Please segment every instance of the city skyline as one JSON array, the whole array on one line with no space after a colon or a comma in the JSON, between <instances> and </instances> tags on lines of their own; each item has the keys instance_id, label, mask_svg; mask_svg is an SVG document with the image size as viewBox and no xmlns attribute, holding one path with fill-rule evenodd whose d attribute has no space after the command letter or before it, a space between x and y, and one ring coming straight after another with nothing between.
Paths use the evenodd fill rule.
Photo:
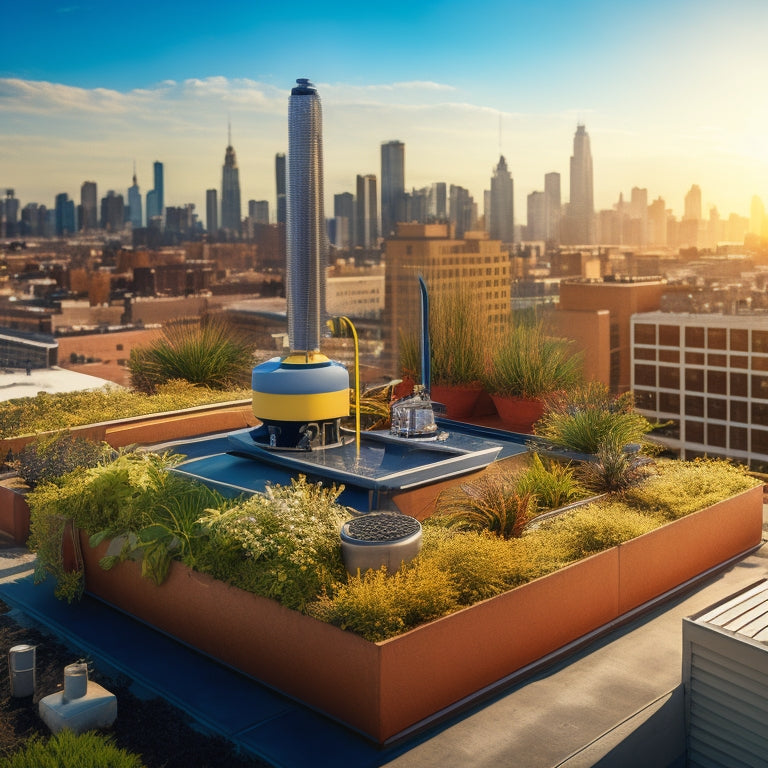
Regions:
<instances>
[{"instance_id":1,"label":"city skyline","mask_svg":"<svg viewBox=\"0 0 768 768\"><path fill-rule=\"evenodd\" d=\"M227 119L231 119L243 198L275 202L274 157L288 148L285 127L289 91L297 76L309 76L322 90L325 116L326 206L330 211L333 193L354 192L357 175L380 174L379 148L387 141L402 141L406 148L406 190L440 182L463 186L480 201L501 153L506 157L515 186L515 207L523 212L528 193L543 190L545 173L559 172L567 190L572 137L578 123L585 124L593 145L595 209L610 208L634 186L648 188L649 201L661 196L677 216L682 216L685 194L694 183L702 189L703 217L714 204L725 218L731 211L747 216L752 195L768 198L768 150L760 133L768 108L760 98L762 73L768 60L759 36L768 18L768 6L749 0L736 0L724 15L715 2L652 2L631 9L593 0L574 6L550 0L536 6L486 1L472 7L472 25L459 23L467 8L454 2L353 11L344 5L325 8L300 3L285 11L236 1L219 17L203 5L182 14L174 2L154 9L149 25L142 1L129 12L44 2L10 7L3 13L7 28L25 31L8 37L0 78L0 187L14 188L21 203L36 202L51 206L56 194L66 192L75 200L84 180L96 180L100 195L111 189L123 195L131 185L134 161L141 191L150 189L152 162L161 161L166 169L166 205L192 204L204 216L206 190L218 186ZM291 45L290 34L296 21L313 25L313 36L301 49Z\"/></svg>"}]
</instances>

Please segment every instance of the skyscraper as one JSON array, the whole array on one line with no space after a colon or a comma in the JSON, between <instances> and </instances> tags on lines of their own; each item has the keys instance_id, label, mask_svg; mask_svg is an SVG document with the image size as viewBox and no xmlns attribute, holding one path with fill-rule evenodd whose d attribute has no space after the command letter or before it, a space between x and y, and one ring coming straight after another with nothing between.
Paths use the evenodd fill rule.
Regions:
<instances>
[{"instance_id":1,"label":"skyscraper","mask_svg":"<svg viewBox=\"0 0 768 768\"><path fill-rule=\"evenodd\" d=\"M568 209L569 227L569 243L576 244L593 244L595 239L595 226L593 184L593 168L590 141L584 125L580 123L577 127L573 143L573 154L570 159L570 197Z\"/></svg>"},{"instance_id":2,"label":"skyscraper","mask_svg":"<svg viewBox=\"0 0 768 768\"><path fill-rule=\"evenodd\" d=\"M215 234L218 230L218 204L217 189L208 189L206 192L206 225L208 233Z\"/></svg>"},{"instance_id":3,"label":"skyscraper","mask_svg":"<svg viewBox=\"0 0 768 768\"><path fill-rule=\"evenodd\" d=\"M248 200L248 216L253 224L269 225L269 202L266 200L255 201L257 200Z\"/></svg>"},{"instance_id":4,"label":"skyscraper","mask_svg":"<svg viewBox=\"0 0 768 768\"><path fill-rule=\"evenodd\" d=\"M693 184L685 196L684 203L684 220L698 220L702 218L702 212L701 191L699 185Z\"/></svg>"},{"instance_id":5,"label":"skyscraper","mask_svg":"<svg viewBox=\"0 0 768 768\"><path fill-rule=\"evenodd\" d=\"M353 194L348 192L338 194L334 195L334 220L335 236L333 241L336 246L340 248L349 248L353 243L353 230L355 218L355 198Z\"/></svg>"},{"instance_id":6,"label":"skyscraper","mask_svg":"<svg viewBox=\"0 0 768 768\"><path fill-rule=\"evenodd\" d=\"M286 157L284 153L277 153L275 157L275 171L276 185L277 205L276 209L277 213L277 224L286 224L287 209L286 204L287 177L286 174Z\"/></svg>"},{"instance_id":7,"label":"skyscraper","mask_svg":"<svg viewBox=\"0 0 768 768\"><path fill-rule=\"evenodd\" d=\"M404 198L405 194L404 157L405 148L402 142L395 140L381 144L381 204L382 236L386 238L394 234L396 223L404 219Z\"/></svg>"},{"instance_id":8,"label":"skyscraper","mask_svg":"<svg viewBox=\"0 0 768 768\"><path fill-rule=\"evenodd\" d=\"M320 331L325 312L325 277L327 257L327 240L324 217L323 198L322 116L320 100L315 88L307 79L301 78L292 90L289 105L289 135L287 205L287 282L289 343L292 351L319 351Z\"/></svg>"},{"instance_id":9,"label":"skyscraper","mask_svg":"<svg viewBox=\"0 0 768 768\"><path fill-rule=\"evenodd\" d=\"M142 214L141 193L137 181L136 169L134 164L133 182L132 186L128 188L128 197L129 219L133 228L141 228L143 219Z\"/></svg>"},{"instance_id":10,"label":"skyscraper","mask_svg":"<svg viewBox=\"0 0 768 768\"><path fill-rule=\"evenodd\" d=\"M527 196L527 216L526 239L534 241L546 240L545 211L545 193L540 191L534 191Z\"/></svg>"},{"instance_id":11,"label":"skyscraper","mask_svg":"<svg viewBox=\"0 0 768 768\"><path fill-rule=\"evenodd\" d=\"M545 208L544 212L545 220L546 239L554 243L560 243L561 195L561 183L560 174L556 172L545 173L544 204Z\"/></svg>"},{"instance_id":12,"label":"skyscraper","mask_svg":"<svg viewBox=\"0 0 768 768\"><path fill-rule=\"evenodd\" d=\"M163 164L158 161L154 161L153 168L154 188L147 193L146 200L147 226L149 226L152 218L163 217L165 208L164 201L164 179Z\"/></svg>"},{"instance_id":13,"label":"skyscraper","mask_svg":"<svg viewBox=\"0 0 768 768\"><path fill-rule=\"evenodd\" d=\"M66 236L74 233L76 229L76 221L74 201L69 199L68 193L61 193L55 196L55 234L58 236Z\"/></svg>"},{"instance_id":14,"label":"skyscraper","mask_svg":"<svg viewBox=\"0 0 768 768\"><path fill-rule=\"evenodd\" d=\"M376 175L358 175L356 181L356 212L355 245L366 249L374 247L378 238L378 216Z\"/></svg>"},{"instance_id":15,"label":"skyscraper","mask_svg":"<svg viewBox=\"0 0 768 768\"><path fill-rule=\"evenodd\" d=\"M95 230L98 226L97 197L97 186L96 182L90 181L85 181L81 186L81 213L80 228L83 230Z\"/></svg>"},{"instance_id":16,"label":"skyscraper","mask_svg":"<svg viewBox=\"0 0 768 768\"><path fill-rule=\"evenodd\" d=\"M503 154L495 168L491 179L490 214L490 225L489 230L491 239L498 240L504 243L514 243L514 184Z\"/></svg>"},{"instance_id":17,"label":"skyscraper","mask_svg":"<svg viewBox=\"0 0 768 768\"><path fill-rule=\"evenodd\" d=\"M225 159L222 171L221 216L221 227L229 234L236 237L240 237L241 223L241 206L239 176L235 152L231 142L231 133L225 153Z\"/></svg>"}]
</instances>

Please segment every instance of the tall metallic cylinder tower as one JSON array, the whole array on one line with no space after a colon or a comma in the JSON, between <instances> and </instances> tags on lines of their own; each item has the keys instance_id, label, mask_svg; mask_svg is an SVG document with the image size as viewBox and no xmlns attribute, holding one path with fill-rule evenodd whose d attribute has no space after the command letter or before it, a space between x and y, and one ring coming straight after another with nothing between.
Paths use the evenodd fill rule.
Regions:
<instances>
[{"instance_id":1,"label":"tall metallic cylinder tower","mask_svg":"<svg viewBox=\"0 0 768 768\"><path fill-rule=\"evenodd\" d=\"M303 77L292 90L289 102L289 142L287 204L287 256L286 283L289 349L288 356L267 361L252 370L253 411L268 432L270 448L310 449L332 445L340 441L340 419L349 414L349 376L343 365L330 360L320 352L321 329L325 318L325 276L327 253L323 200L322 122L320 100L315 87Z\"/></svg>"},{"instance_id":2,"label":"tall metallic cylinder tower","mask_svg":"<svg viewBox=\"0 0 768 768\"><path fill-rule=\"evenodd\" d=\"M320 99L315 88L308 79L300 78L291 92L289 104L289 135L287 213L287 261L288 331L291 352L319 350L321 329L325 314L325 271L327 260L327 239L325 229L323 198L322 119Z\"/></svg>"}]
</instances>

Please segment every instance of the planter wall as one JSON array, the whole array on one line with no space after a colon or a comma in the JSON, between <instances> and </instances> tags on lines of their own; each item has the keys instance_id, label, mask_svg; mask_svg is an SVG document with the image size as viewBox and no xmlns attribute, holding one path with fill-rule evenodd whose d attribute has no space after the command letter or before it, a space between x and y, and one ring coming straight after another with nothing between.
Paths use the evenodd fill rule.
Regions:
<instances>
[{"instance_id":1,"label":"planter wall","mask_svg":"<svg viewBox=\"0 0 768 768\"><path fill-rule=\"evenodd\" d=\"M540 579L381 643L370 642L174 564L168 582L158 587L140 577L137 564L126 562L105 573L97 565L104 546L93 550L83 544L87 590L96 596L350 726L382 744L438 714L444 712L551 653L620 618L622 614L668 592L684 582L759 545L762 533L762 488L758 487L624 544L578 562Z\"/></svg>"},{"instance_id":2,"label":"planter wall","mask_svg":"<svg viewBox=\"0 0 768 768\"><path fill-rule=\"evenodd\" d=\"M11 537L16 544L24 545L29 537L30 513L24 494L17 489L0 485L0 531Z\"/></svg>"},{"instance_id":3,"label":"planter wall","mask_svg":"<svg viewBox=\"0 0 768 768\"><path fill-rule=\"evenodd\" d=\"M117 448L137 443L151 443L168 441L198 436L213 432L234 430L257 425L258 421L253 414L251 401L236 401L231 403L217 404L176 411L135 417L69 428L71 434L97 442L104 441ZM41 434L54 433L40 433L36 435L28 435L0 440L0 452L5 456L10 448L15 454Z\"/></svg>"}]
</instances>

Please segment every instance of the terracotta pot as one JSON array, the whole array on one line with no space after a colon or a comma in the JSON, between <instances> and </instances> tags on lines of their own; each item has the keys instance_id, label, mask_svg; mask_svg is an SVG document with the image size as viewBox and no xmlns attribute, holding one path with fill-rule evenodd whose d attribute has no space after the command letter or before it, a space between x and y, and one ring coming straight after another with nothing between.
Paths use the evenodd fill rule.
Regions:
<instances>
[{"instance_id":1,"label":"terracotta pot","mask_svg":"<svg viewBox=\"0 0 768 768\"><path fill-rule=\"evenodd\" d=\"M540 399L529 399L491 394L499 416L506 427L511 431L524 434L532 434L535 422L539 420L543 414L544 408L544 402Z\"/></svg>"},{"instance_id":2,"label":"terracotta pot","mask_svg":"<svg viewBox=\"0 0 768 768\"><path fill-rule=\"evenodd\" d=\"M430 393L431 400L446 406L448 419L461 419L466 418L474 414L476 405L483 389L480 384L466 386L432 385Z\"/></svg>"},{"instance_id":3,"label":"terracotta pot","mask_svg":"<svg viewBox=\"0 0 768 768\"><path fill-rule=\"evenodd\" d=\"M393 394L395 399L399 399L407 396L411 394L413 390L415 382L411 377L404 376L401 382L394 387Z\"/></svg>"}]
</instances>

